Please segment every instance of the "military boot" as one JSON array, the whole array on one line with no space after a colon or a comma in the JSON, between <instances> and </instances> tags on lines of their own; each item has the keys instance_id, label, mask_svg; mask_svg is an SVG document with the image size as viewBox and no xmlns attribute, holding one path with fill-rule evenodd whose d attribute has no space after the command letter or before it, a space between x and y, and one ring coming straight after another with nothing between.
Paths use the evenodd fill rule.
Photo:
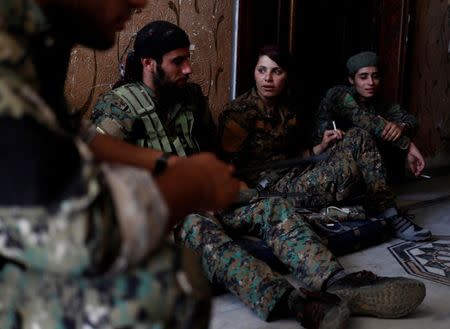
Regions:
<instances>
[{"instance_id":1,"label":"military boot","mask_svg":"<svg viewBox=\"0 0 450 329\"><path fill-rule=\"evenodd\" d=\"M420 305L424 298L426 293L425 285L420 281L412 279L400 277L380 277L371 272L366 271L362 271L347 275L333 283L327 288L327 292L333 293L346 300L352 314L367 315L383 318L397 318L405 316L413 311Z\"/></svg>"},{"instance_id":2,"label":"military boot","mask_svg":"<svg viewBox=\"0 0 450 329\"><path fill-rule=\"evenodd\" d=\"M294 314L296 318L302 325L305 329L342 329L347 327L348 321L350 316L350 312L346 302L337 296L326 292L310 292L302 289L299 291L295 290L288 296L288 307Z\"/></svg>"}]
</instances>

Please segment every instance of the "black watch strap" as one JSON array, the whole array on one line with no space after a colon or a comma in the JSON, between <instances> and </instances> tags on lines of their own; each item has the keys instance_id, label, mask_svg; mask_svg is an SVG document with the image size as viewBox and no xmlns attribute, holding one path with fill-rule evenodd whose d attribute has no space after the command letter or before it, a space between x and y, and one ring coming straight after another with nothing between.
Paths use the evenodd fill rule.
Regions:
<instances>
[{"instance_id":1,"label":"black watch strap","mask_svg":"<svg viewBox=\"0 0 450 329\"><path fill-rule=\"evenodd\" d=\"M163 153L161 156L156 159L154 170L154 175L157 176L163 173L167 168L168 164L168 159L173 155L170 153Z\"/></svg>"}]
</instances>

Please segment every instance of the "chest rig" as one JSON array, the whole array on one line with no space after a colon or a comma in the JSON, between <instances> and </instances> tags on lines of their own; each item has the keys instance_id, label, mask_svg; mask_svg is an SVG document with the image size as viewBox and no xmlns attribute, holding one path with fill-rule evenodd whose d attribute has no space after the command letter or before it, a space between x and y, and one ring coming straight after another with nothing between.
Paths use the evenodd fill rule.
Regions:
<instances>
[{"instance_id":1,"label":"chest rig","mask_svg":"<svg viewBox=\"0 0 450 329\"><path fill-rule=\"evenodd\" d=\"M145 86L140 82L135 84L127 84L115 90L115 93L127 104L129 109L133 115L144 123L146 134L145 138L138 139L136 143L138 146L150 148L173 154L180 156L186 156L190 150L198 150L199 148L195 140L192 135L192 131L194 123L194 117L193 112L189 107L179 103L168 109L168 118L166 124L162 123L156 111L156 106L154 101ZM171 131L167 129L170 125Z\"/></svg>"}]
</instances>

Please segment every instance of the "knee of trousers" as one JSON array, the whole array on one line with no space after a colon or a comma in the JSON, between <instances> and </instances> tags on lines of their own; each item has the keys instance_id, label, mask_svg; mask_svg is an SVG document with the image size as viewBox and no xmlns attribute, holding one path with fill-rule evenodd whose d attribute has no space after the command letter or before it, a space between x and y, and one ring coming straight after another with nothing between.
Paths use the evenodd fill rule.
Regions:
<instances>
[{"instance_id":1,"label":"knee of trousers","mask_svg":"<svg viewBox=\"0 0 450 329\"><path fill-rule=\"evenodd\" d=\"M372 154L371 157L374 157L377 152L378 154L378 149L374 140L368 131L358 128L351 128L346 134L343 141L343 145L344 149L350 150L353 155L354 159L359 159L360 157L365 155Z\"/></svg>"},{"instance_id":2,"label":"knee of trousers","mask_svg":"<svg viewBox=\"0 0 450 329\"><path fill-rule=\"evenodd\" d=\"M355 127L353 127L347 131L345 135L344 140L361 145L369 143L370 144L374 144L374 140L369 132L361 128Z\"/></svg>"},{"instance_id":3,"label":"knee of trousers","mask_svg":"<svg viewBox=\"0 0 450 329\"><path fill-rule=\"evenodd\" d=\"M211 217L198 214L192 214L188 216L175 228L174 233L175 241L179 244L184 245L191 248L195 250L199 246L203 243L203 235L208 234L212 234L215 232L223 232L224 230L218 219Z\"/></svg>"},{"instance_id":4,"label":"knee of trousers","mask_svg":"<svg viewBox=\"0 0 450 329\"><path fill-rule=\"evenodd\" d=\"M295 216L295 207L293 203L280 198L271 198L260 201L259 209L255 212L264 222L270 226L276 226L285 222Z\"/></svg>"}]
</instances>

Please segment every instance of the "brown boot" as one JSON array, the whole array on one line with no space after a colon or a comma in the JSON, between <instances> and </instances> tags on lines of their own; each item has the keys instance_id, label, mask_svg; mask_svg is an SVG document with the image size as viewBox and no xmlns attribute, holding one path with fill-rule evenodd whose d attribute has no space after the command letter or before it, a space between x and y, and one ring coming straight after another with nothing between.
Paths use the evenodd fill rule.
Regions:
<instances>
[{"instance_id":1,"label":"brown boot","mask_svg":"<svg viewBox=\"0 0 450 329\"><path fill-rule=\"evenodd\" d=\"M350 314L347 303L336 295L325 292L311 292L301 289L301 291L294 290L288 297L288 305L290 310L294 312L296 318L302 325L305 329L342 329L347 327Z\"/></svg>"},{"instance_id":2,"label":"brown boot","mask_svg":"<svg viewBox=\"0 0 450 329\"><path fill-rule=\"evenodd\" d=\"M327 292L335 294L348 301L348 305L352 314L367 315L383 318L397 318L405 316L413 311L420 305L424 298L426 293L425 285L420 281L412 279L400 277L382 277L368 271L363 271L350 274L337 281L327 288Z\"/></svg>"}]
</instances>

